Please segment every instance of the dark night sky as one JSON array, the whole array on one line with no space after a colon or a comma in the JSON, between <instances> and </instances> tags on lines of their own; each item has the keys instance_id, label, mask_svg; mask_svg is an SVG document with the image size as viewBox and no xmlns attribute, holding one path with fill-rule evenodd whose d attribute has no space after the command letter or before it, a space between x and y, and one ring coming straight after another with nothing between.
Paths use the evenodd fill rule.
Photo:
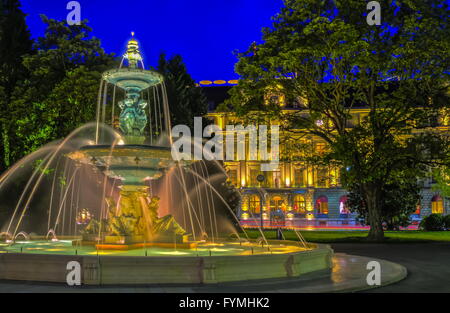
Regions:
<instances>
[{"instance_id":1,"label":"dark night sky","mask_svg":"<svg viewBox=\"0 0 450 313\"><path fill-rule=\"evenodd\" d=\"M236 59L232 52L236 50L244 51L252 42L261 40L261 28L272 24L270 18L278 12L282 5L282 0L120 0L79 0L81 7L81 18L89 20L89 24L93 29L93 35L101 39L106 51L120 54L124 52L126 42L130 37L130 32L135 30L137 39L141 42L147 66L156 62L160 52L164 51L169 55L177 53L182 55L192 76L196 81L205 80L228 80L238 78L233 69ZM27 22L34 37L42 35L45 27L38 16L44 14L51 18L61 20L66 18L69 11L65 8L70 0L22 0L22 9L28 14Z\"/></svg>"}]
</instances>

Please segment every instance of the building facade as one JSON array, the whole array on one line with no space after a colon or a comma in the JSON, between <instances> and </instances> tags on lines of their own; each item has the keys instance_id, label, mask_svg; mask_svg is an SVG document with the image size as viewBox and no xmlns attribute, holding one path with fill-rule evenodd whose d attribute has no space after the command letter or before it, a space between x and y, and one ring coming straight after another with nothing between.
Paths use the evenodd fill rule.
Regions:
<instances>
[{"instance_id":1,"label":"building facade","mask_svg":"<svg viewBox=\"0 0 450 313\"><path fill-rule=\"evenodd\" d=\"M288 142L280 144L280 162L277 170L262 172L260 166L263 161L246 159L234 161L225 161L224 165L231 183L241 190L242 198L238 216L243 226L286 227L304 227L332 229L348 229L365 227L356 220L356 214L350 212L346 204L347 200L347 191L341 187L339 180L340 174L338 168L326 167L320 167L302 162L288 161L293 154L300 153L302 149L314 151L318 153L326 148L325 141L313 136L295 138L294 132L288 136L293 140L301 141L303 148L293 152ZM412 216L413 224L417 225L421 218L432 213L450 214L450 200L445 198L433 189L433 181L431 177L422 183L422 200L416 211ZM217 112L207 114L221 130L226 137L226 125L238 125L239 121L233 112ZM368 114L368 110L364 108L356 108L351 110L352 119L349 127L357 123ZM448 132L450 123L447 117L439 120L434 127ZM293 105L289 106L284 103L284 99L280 97L279 102L286 114L295 110L301 110L300 106ZM246 137L246 152L248 157L248 137Z\"/></svg>"}]
</instances>

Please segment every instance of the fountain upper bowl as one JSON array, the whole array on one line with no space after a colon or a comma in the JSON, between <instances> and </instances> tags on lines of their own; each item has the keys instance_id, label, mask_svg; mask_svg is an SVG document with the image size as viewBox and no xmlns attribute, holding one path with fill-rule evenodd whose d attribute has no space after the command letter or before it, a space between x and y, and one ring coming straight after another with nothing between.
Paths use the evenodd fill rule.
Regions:
<instances>
[{"instance_id":1,"label":"fountain upper bowl","mask_svg":"<svg viewBox=\"0 0 450 313\"><path fill-rule=\"evenodd\" d=\"M134 89L140 91L144 90L152 86L160 85L164 80L162 75L156 72L142 69L123 68L106 71L103 75L104 80L125 90Z\"/></svg>"}]
</instances>

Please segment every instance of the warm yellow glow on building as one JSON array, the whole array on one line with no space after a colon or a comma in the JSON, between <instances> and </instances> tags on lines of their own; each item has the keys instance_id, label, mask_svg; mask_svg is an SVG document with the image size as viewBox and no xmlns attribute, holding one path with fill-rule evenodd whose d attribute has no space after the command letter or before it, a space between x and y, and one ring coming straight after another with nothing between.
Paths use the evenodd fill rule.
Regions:
<instances>
[{"instance_id":1,"label":"warm yellow glow on building","mask_svg":"<svg viewBox=\"0 0 450 313\"><path fill-rule=\"evenodd\" d=\"M431 203L432 207L432 213L437 214L443 214L444 212L444 205L442 197L438 196L434 196Z\"/></svg>"},{"instance_id":2,"label":"warm yellow glow on building","mask_svg":"<svg viewBox=\"0 0 450 313\"><path fill-rule=\"evenodd\" d=\"M305 136L299 129L280 136L286 136L285 140L280 141L279 169L275 171L262 172L260 168L261 163L265 163L258 152L258 161L249 157L248 135L245 139L245 160L228 160L224 163L230 182L241 190L243 199L240 213L243 219L254 219L273 220L276 214L283 215L285 219L290 220L302 219L307 220L319 220L317 224L326 223L326 219L342 220L350 216L351 212L341 210L342 206L340 200L348 194L341 186L341 168L334 166L320 166L307 161L311 155L316 156L327 153L329 148L322 138L313 135ZM281 112L287 115L304 109L308 99L300 98L294 100L295 104L289 102L283 93L282 85L269 88L263 100L265 104L277 104L283 107ZM208 114L226 135L226 126L244 124L234 112L217 112ZM369 108L353 108L350 113L350 117L348 121L349 128L355 127L368 116ZM427 208L427 213L446 213L447 202L437 198L430 202L430 196L422 207ZM440 117L439 130L449 131L450 117L449 110ZM318 117L316 125L320 127L329 127L333 126L330 120L324 117ZM276 125L281 121L270 120L269 124ZM258 175L264 175L264 180L257 180ZM361 141L361 145L367 144Z\"/></svg>"}]
</instances>

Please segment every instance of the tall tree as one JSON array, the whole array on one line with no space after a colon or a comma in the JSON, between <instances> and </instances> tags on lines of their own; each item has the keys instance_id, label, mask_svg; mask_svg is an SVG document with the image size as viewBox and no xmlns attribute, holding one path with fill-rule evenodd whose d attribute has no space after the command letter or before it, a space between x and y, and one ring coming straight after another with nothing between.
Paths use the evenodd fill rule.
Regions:
<instances>
[{"instance_id":1,"label":"tall tree","mask_svg":"<svg viewBox=\"0 0 450 313\"><path fill-rule=\"evenodd\" d=\"M0 0L0 112L2 112L0 119L0 172L10 165L10 160L9 131L7 127L7 121L13 118L7 108L8 103L11 101L11 96L18 81L23 80L27 74L26 68L22 65L22 57L27 54L31 54L32 50L32 43L25 19L26 16L20 8L20 1L16 0Z\"/></svg>"},{"instance_id":2,"label":"tall tree","mask_svg":"<svg viewBox=\"0 0 450 313\"><path fill-rule=\"evenodd\" d=\"M10 121L10 129L14 131L10 135L10 145L15 147L11 153L14 160L18 159L40 147L47 142L67 136L71 131L85 123L94 120L97 95L102 72L111 67L114 61L113 56L105 53L98 39L90 36L91 28L87 26L85 20L79 25L71 25L42 16L42 20L47 26L44 36L37 39L34 47L38 53L25 56L23 63L29 73L29 78L21 83L14 91L9 109L16 118Z\"/></svg>"},{"instance_id":3,"label":"tall tree","mask_svg":"<svg viewBox=\"0 0 450 313\"><path fill-rule=\"evenodd\" d=\"M237 87L231 91L231 101L240 115L254 120L270 122L275 116L281 123L281 127L304 138L313 135L328 143L329 150L320 155L322 162L330 162L341 167L343 187L351 188L357 184L366 206L368 222L371 226L368 238L377 241L383 239L383 191L388 190L387 184L394 183L404 169L417 169L415 180L425 172L422 165L438 162L444 152L448 150L448 144L441 134L429 131L429 121L439 115L448 103L448 78L450 42L448 16L448 3L443 0L424 1L419 0L383 2L382 24L378 26L369 26L366 20L366 1L354 0L285 0L284 6L274 20L272 27L263 30L263 42L258 45L253 45L244 53L240 54L236 70L243 78ZM293 113L286 113L266 95L272 93L283 93L288 101L298 101L304 108ZM362 115L360 121L354 121L351 110L357 107L366 107L368 115ZM437 95L446 94L445 101Z\"/></svg>"},{"instance_id":4,"label":"tall tree","mask_svg":"<svg viewBox=\"0 0 450 313\"><path fill-rule=\"evenodd\" d=\"M164 75L171 115L171 120L173 125L183 124L193 128L194 117L200 117L206 114L208 105L206 98L201 89L196 84L188 72L186 67L180 55L176 55L171 58L166 58L166 54L161 54L159 60L156 70Z\"/></svg>"}]
</instances>

